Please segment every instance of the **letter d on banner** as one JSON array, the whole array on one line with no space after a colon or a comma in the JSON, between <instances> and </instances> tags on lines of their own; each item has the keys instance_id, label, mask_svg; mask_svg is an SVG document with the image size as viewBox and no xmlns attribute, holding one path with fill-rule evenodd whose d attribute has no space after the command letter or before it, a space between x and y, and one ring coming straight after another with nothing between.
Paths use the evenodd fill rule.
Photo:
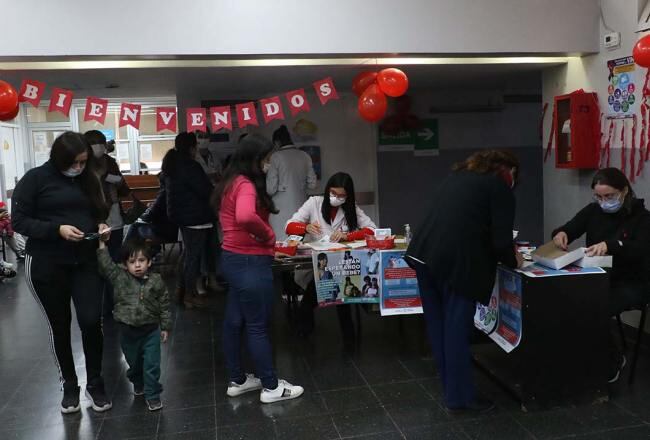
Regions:
<instances>
[{"instance_id":1,"label":"letter d on banner","mask_svg":"<svg viewBox=\"0 0 650 440\"><path fill-rule=\"evenodd\" d=\"M310 108L308 103L306 97L304 89L300 89L292 91L286 93L285 96L289 104L289 106L292 116L294 116L301 112L309 112Z\"/></svg>"},{"instance_id":2,"label":"letter d on banner","mask_svg":"<svg viewBox=\"0 0 650 440\"><path fill-rule=\"evenodd\" d=\"M27 102L31 103L34 107L38 107L40 103L42 97L45 90L46 85L41 82L33 80L23 80L21 86L18 98L20 102Z\"/></svg>"},{"instance_id":3,"label":"letter d on banner","mask_svg":"<svg viewBox=\"0 0 650 440\"><path fill-rule=\"evenodd\" d=\"M284 119L284 114L279 96L275 96L267 99L261 99L260 102L265 123L267 124L271 121L279 119L282 120Z\"/></svg>"},{"instance_id":4,"label":"letter d on banner","mask_svg":"<svg viewBox=\"0 0 650 440\"><path fill-rule=\"evenodd\" d=\"M207 131L206 126L206 109L202 108L188 108L186 111L186 123L188 132L200 131L205 132Z\"/></svg>"}]
</instances>

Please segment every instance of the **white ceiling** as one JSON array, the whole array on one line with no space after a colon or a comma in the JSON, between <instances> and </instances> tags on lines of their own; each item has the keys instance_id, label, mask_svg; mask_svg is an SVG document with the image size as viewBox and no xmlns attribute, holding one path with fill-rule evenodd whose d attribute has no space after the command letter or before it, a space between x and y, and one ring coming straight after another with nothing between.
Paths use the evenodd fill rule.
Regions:
<instances>
[{"instance_id":1,"label":"white ceiling","mask_svg":"<svg viewBox=\"0 0 650 440\"><path fill-rule=\"evenodd\" d=\"M73 90L77 98L95 95L106 97L136 97L169 96L188 94L217 99L259 97L298 88L308 88L312 82L327 76L332 76L339 92L350 91L353 77L362 70L377 70L382 66L338 66L190 68L62 70L8 71L0 72L0 79L6 80L18 87L22 79L28 78L42 81L51 87L59 87ZM451 88L476 89L490 89L541 92L541 70L551 67L547 64L475 64L471 65L422 65L401 67L408 75L412 90L447 90Z\"/></svg>"}]
</instances>

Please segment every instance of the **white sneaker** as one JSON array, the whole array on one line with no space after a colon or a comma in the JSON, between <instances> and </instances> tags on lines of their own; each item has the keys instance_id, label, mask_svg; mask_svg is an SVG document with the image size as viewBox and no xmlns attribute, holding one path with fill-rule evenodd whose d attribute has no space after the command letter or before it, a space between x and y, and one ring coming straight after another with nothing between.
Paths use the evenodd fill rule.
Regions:
<instances>
[{"instance_id":1,"label":"white sneaker","mask_svg":"<svg viewBox=\"0 0 650 440\"><path fill-rule=\"evenodd\" d=\"M234 397L239 396L250 391L258 390L262 389L262 385L260 379L255 377L253 374L246 374L246 381L242 384L238 384L231 381L227 389L227 395L230 397Z\"/></svg>"},{"instance_id":2,"label":"white sneaker","mask_svg":"<svg viewBox=\"0 0 650 440\"><path fill-rule=\"evenodd\" d=\"M277 389L263 389L260 395L260 401L263 403L272 403L287 400L298 398L304 393L304 389L300 386L295 386L284 380L279 380Z\"/></svg>"},{"instance_id":3,"label":"white sneaker","mask_svg":"<svg viewBox=\"0 0 650 440\"><path fill-rule=\"evenodd\" d=\"M0 267L7 269L13 269L14 267L14 265L3 260L0 260Z\"/></svg>"}]
</instances>

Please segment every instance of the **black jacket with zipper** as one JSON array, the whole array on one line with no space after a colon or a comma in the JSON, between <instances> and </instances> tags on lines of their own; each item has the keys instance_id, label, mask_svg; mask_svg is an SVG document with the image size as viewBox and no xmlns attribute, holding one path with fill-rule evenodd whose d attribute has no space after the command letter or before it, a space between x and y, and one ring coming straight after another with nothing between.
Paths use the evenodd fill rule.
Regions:
<instances>
[{"instance_id":1,"label":"black jacket with zipper","mask_svg":"<svg viewBox=\"0 0 650 440\"><path fill-rule=\"evenodd\" d=\"M174 224L181 226L193 226L216 222L216 217L210 205L210 198L214 187L200 164L193 159L179 155L177 159L176 168L171 176L164 173L163 178L166 197L166 205L168 217Z\"/></svg>"},{"instance_id":2,"label":"black jacket with zipper","mask_svg":"<svg viewBox=\"0 0 650 440\"><path fill-rule=\"evenodd\" d=\"M624 207L616 213L605 213L596 202L591 203L578 212L569 222L553 231L553 237L559 232L565 232L570 243L586 234L586 245L589 246L603 242L607 243L608 253L613 256L613 266L611 274L612 283L639 282L650 282L650 229L650 212L645 208L643 199L632 199L629 207Z\"/></svg>"},{"instance_id":3,"label":"black jacket with zipper","mask_svg":"<svg viewBox=\"0 0 650 440\"><path fill-rule=\"evenodd\" d=\"M27 237L26 251L28 255L47 258L61 264L75 264L96 261L95 251L97 247L97 241L83 240L79 242L66 241L58 234L61 225L71 225L86 233L96 232L100 219L95 218L93 207L91 202L82 189L80 179L65 176L49 161L42 166L29 170L16 186L12 199L12 225L16 231Z\"/></svg>"},{"instance_id":4,"label":"black jacket with zipper","mask_svg":"<svg viewBox=\"0 0 650 440\"><path fill-rule=\"evenodd\" d=\"M426 264L430 274L440 282L448 284L455 293L483 303L488 303L494 285L497 264L501 263L513 268L517 266L512 235L515 212L515 199L512 191L502 179L490 174L481 174L465 171L459 171L451 174L430 197L432 204L428 209L422 224L414 230L413 238L406 254ZM412 259L407 258L408 263L413 265Z\"/></svg>"}]
</instances>

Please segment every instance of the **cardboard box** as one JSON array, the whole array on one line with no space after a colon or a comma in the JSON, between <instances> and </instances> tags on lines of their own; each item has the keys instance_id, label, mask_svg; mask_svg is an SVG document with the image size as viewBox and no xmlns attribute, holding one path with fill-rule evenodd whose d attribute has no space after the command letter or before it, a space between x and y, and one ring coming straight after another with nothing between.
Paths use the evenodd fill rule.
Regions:
<instances>
[{"instance_id":1,"label":"cardboard box","mask_svg":"<svg viewBox=\"0 0 650 440\"><path fill-rule=\"evenodd\" d=\"M552 242L548 242L535 250L532 255L533 261L550 268L558 270L563 268L581 259L585 256L585 249L581 247L573 250L565 251L559 248Z\"/></svg>"},{"instance_id":2,"label":"cardboard box","mask_svg":"<svg viewBox=\"0 0 650 440\"><path fill-rule=\"evenodd\" d=\"M613 264L613 257L610 255L603 256L598 256L590 257L586 256L574 263L578 266L585 268L590 267L611 268Z\"/></svg>"}]
</instances>

